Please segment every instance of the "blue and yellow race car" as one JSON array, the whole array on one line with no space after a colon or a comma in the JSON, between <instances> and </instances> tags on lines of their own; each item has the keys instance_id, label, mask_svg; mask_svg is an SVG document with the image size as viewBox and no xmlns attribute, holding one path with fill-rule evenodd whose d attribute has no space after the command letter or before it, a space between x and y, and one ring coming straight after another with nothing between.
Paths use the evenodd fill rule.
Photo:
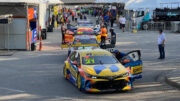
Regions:
<instances>
[{"instance_id":1,"label":"blue and yellow race car","mask_svg":"<svg viewBox=\"0 0 180 101\"><path fill-rule=\"evenodd\" d=\"M131 63L126 63L126 65L122 65L111 52L101 49L85 49L83 50L79 50L73 51L65 62L64 70L63 71L64 77L73 83L78 89L82 91L93 92L115 91L124 91L131 90L133 85L133 76L137 74L141 74L142 72L142 63L139 64L135 63L137 61L131 61ZM124 61L128 62L127 61L126 58Z\"/></svg>"}]
</instances>

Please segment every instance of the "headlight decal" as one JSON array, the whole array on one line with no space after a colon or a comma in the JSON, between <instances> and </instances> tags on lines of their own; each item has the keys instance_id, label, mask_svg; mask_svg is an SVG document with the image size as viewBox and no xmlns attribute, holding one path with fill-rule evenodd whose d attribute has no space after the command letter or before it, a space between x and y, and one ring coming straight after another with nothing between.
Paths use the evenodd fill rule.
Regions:
<instances>
[{"instance_id":1,"label":"headlight decal","mask_svg":"<svg viewBox=\"0 0 180 101\"><path fill-rule=\"evenodd\" d=\"M100 74L100 71L101 73L104 69L108 68L102 65L99 66L94 66L94 71L95 69L96 74Z\"/></svg>"},{"instance_id":2,"label":"headlight decal","mask_svg":"<svg viewBox=\"0 0 180 101\"><path fill-rule=\"evenodd\" d=\"M112 65L112 66L108 68L113 72L118 72L119 70L119 69L116 65Z\"/></svg>"}]
</instances>

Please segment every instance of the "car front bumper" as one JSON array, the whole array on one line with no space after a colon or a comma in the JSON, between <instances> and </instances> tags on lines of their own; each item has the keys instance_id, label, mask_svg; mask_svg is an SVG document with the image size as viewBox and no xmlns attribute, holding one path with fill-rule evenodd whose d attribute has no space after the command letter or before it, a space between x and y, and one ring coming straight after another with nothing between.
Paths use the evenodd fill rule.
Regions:
<instances>
[{"instance_id":1,"label":"car front bumper","mask_svg":"<svg viewBox=\"0 0 180 101\"><path fill-rule=\"evenodd\" d=\"M85 81L85 85L84 90L88 92L100 92L115 91L124 91L131 90L132 88L131 83L128 77L125 77L121 78L112 80L104 79L93 79L87 80Z\"/></svg>"}]
</instances>

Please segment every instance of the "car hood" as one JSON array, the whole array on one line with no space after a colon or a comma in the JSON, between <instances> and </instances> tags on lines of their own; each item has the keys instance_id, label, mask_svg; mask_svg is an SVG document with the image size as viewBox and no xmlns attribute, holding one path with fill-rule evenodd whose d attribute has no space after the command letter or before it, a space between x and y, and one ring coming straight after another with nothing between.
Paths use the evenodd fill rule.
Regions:
<instances>
[{"instance_id":1,"label":"car hood","mask_svg":"<svg viewBox=\"0 0 180 101\"><path fill-rule=\"evenodd\" d=\"M119 64L110 64L106 65L83 65L82 68L87 74L95 76L116 76L126 73L127 71L123 65Z\"/></svg>"}]
</instances>

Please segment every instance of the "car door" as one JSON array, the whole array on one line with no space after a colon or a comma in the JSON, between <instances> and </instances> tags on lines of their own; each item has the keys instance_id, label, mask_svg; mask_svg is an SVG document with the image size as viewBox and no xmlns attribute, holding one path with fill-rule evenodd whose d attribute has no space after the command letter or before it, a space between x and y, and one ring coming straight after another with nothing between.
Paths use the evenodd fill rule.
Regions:
<instances>
[{"instance_id":1,"label":"car door","mask_svg":"<svg viewBox=\"0 0 180 101\"><path fill-rule=\"evenodd\" d=\"M70 69L71 75L74 81L76 81L77 77L78 69L78 65L79 65L78 61L79 57L78 59L79 55L77 52L73 52L70 56L69 62L70 64Z\"/></svg>"},{"instance_id":2,"label":"car door","mask_svg":"<svg viewBox=\"0 0 180 101\"><path fill-rule=\"evenodd\" d=\"M142 78L142 71L143 63L141 59L141 54L140 50L136 50L132 51L126 54L127 55L123 57L120 61L127 69L128 67L132 75L133 81L134 79L138 79Z\"/></svg>"}]
</instances>

